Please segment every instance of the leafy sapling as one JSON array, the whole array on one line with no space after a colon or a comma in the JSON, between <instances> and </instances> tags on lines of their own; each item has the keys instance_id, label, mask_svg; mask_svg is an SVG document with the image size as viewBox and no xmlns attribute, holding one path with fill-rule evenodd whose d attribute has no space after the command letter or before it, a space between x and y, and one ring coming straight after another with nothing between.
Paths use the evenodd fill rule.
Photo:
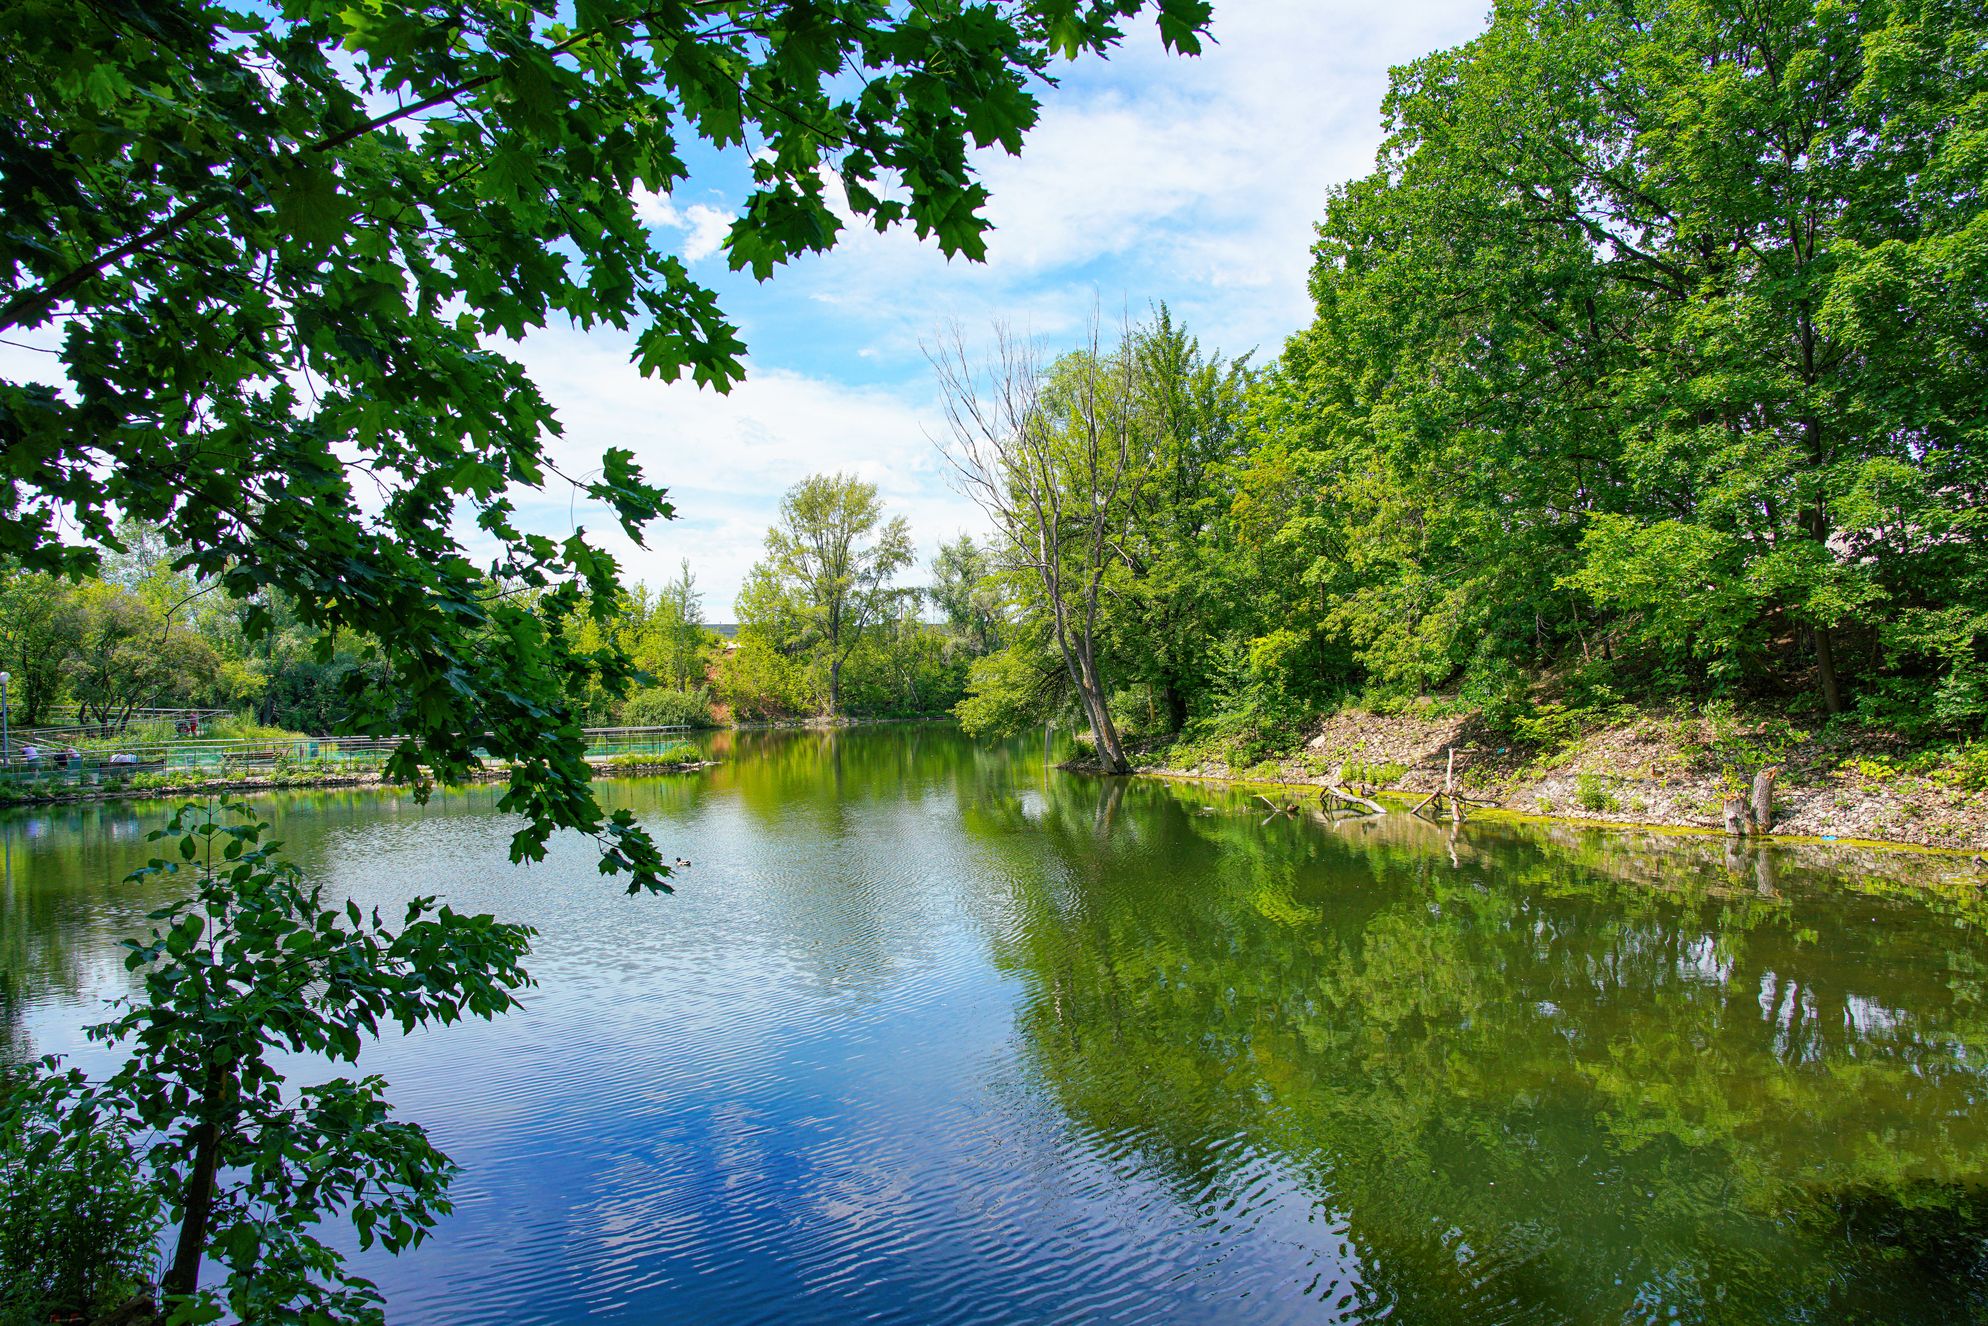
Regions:
<instances>
[{"instance_id":1,"label":"leafy sapling","mask_svg":"<svg viewBox=\"0 0 1988 1326\"><path fill-rule=\"evenodd\" d=\"M363 1248L378 1244L395 1252L419 1243L450 1206L446 1193L456 1168L419 1125L393 1117L383 1078L373 1075L290 1089L274 1056L299 1053L352 1064L387 1023L406 1031L471 1015L488 1019L517 1006L532 929L456 912L433 897L413 898L398 929L350 901L336 906L265 838L269 828L245 804L185 805L151 839L174 842L176 859L153 859L131 881L194 879L187 895L152 913L149 938L129 941L126 964L144 983L92 1037L130 1050L125 1066L89 1093L92 1107L151 1139L145 1155L171 1227L176 1227L160 1289L169 1322L196 1323L231 1317L259 1323L382 1322L381 1297L317 1232L328 1219L350 1218ZM222 1272L211 1284L201 1284L203 1261Z\"/></svg>"}]
</instances>

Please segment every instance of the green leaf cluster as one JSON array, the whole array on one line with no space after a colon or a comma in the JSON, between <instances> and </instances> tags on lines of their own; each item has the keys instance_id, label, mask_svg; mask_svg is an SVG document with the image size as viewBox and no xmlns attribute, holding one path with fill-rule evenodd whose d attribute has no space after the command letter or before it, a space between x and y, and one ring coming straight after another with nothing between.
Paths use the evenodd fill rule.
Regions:
<instances>
[{"instance_id":1,"label":"green leaf cluster","mask_svg":"<svg viewBox=\"0 0 1988 1326\"><path fill-rule=\"evenodd\" d=\"M393 686L350 685L351 724L414 735L391 763L408 780L463 775L486 749L513 762L507 807L527 817L513 853L537 860L556 825L595 834L607 868L657 889L668 871L646 834L593 802L568 694L590 672L618 693L629 673L616 659L581 656L545 620L611 601L617 567L581 530L557 540L522 524L516 496L561 479L633 538L673 506L624 449L609 449L585 475L560 475L547 451L561 424L503 344L554 322L629 330L642 372L726 389L742 376L744 347L713 294L642 222L636 199L684 185L697 142L749 161L754 186L725 242L729 265L758 275L834 243L848 215L879 230L903 223L952 254L980 257L987 223L970 153L977 144L1017 151L1056 59L1111 49L1130 21L1158 12L1163 42L1192 52L1210 16L1207 0L1039 0L894 6L871 0L699 4L290 0L242 8L212 0L20 0L1 11L0 334L58 340L47 377L0 382L0 555L49 574L94 571L126 516L160 525L183 551L177 565L252 603L282 596L312 633L375 640ZM519 589L543 593L538 615L512 600Z\"/></svg>"},{"instance_id":2,"label":"green leaf cluster","mask_svg":"<svg viewBox=\"0 0 1988 1326\"><path fill-rule=\"evenodd\" d=\"M350 902L336 906L288 860L246 806L187 806L151 838L170 847L132 879L189 880L187 894L150 915L150 935L127 942L126 963L141 989L90 1034L126 1053L122 1068L98 1083L69 1079L66 1119L110 1127L141 1141L153 1203L178 1233L161 1289L172 1321L381 1321L379 1295L318 1232L328 1219L348 1218L361 1244L396 1251L419 1243L449 1207L446 1192L455 1168L418 1125L395 1118L377 1075L296 1085L285 1078L290 1055L354 1064L366 1042L385 1032L494 1016L516 1007L532 930L484 916L464 916L429 896L411 899L397 925ZM221 1269L218 1284L198 1283L203 1258Z\"/></svg>"}]
</instances>

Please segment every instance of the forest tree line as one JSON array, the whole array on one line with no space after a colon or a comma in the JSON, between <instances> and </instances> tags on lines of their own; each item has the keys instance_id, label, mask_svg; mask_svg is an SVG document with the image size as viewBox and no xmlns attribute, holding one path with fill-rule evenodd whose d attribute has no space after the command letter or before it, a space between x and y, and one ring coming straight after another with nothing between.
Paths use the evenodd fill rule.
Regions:
<instances>
[{"instance_id":1,"label":"forest tree line","mask_svg":"<svg viewBox=\"0 0 1988 1326\"><path fill-rule=\"evenodd\" d=\"M602 613L590 598L569 605L526 587L487 579L479 592L489 600L523 604L540 630L563 638L581 664L567 672L562 690L572 721L588 726L704 726L727 718L753 723L818 717L930 717L946 714L964 696L969 662L995 646L994 605L984 601L987 557L969 536L941 546L926 585L900 583L918 570L903 518L885 519L876 487L846 475L815 475L794 487L739 600L740 628L730 641L707 624L701 591L689 562L667 583L619 588ZM344 732L361 694L393 690L392 670L377 642L355 631L330 636L306 626L292 601L277 592L232 600L217 581L183 569L184 555L154 526L127 520L101 575L69 579L17 566L0 566L0 671L10 672L9 718L16 729L85 727L111 737L128 732L133 716L154 708L224 710L228 735L264 728L320 734ZM479 647L511 647L493 626ZM267 619L268 631L249 630L251 613Z\"/></svg>"},{"instance_id":2,"label":"forest tree line","mask_svg":"<svg viewBox=\"0 0 1988 1326\"><path fill-rule=\"evenodd\" d=\"M1127 736L1183 732L1270 750L1295 740L1310 717L1351 702L1384 707L1439 693L1506 726L1547 695L1573 708L1730 695L1928 738L1974 735L1988 718L1988 218L1980 185L1988 127L1988 19L1977 6L1911 0L1865 7L1502 5L1484 36L1396 70L1383 110L1388 133L1374 172L1332 192L1313 253L1314 319L1263 369L1207 352L1166 312L1057 356L1004 334L986 351L954 334L933 355L951 412L947 454L996 529L1008 640L978 665L961 713L971 726L1005 727L1061 708L1089 727L1106 766L1124 768Z\"/></svg>"},{"instance_id":3,"label":"forest tree line","mask_svg":"<svg viewBox=\"0 0 1988 1326\"><path fill-rule=\"evenodd\" d=\"M1267 752L1294 742L1314 717L1349 703L1384 708L1438 695L1507 726L1546 698L1573 708L1732 696L1925 736L1972 736L1988 718L1988 475L1988 223L1978 182L1988 127L1988 22L1975 7L1921 0L1852 9L1711 4L1627 11L1561 3L1504 6L1480 38L1397 69L1383 109L1388 134L1373 173L1331 193L1313 254L1314 319L1264 364L1206 349L1167 307L1058 353L997 329L988 346L958 330L930 348L948 413L943 450L987 522L917 568L909 529L851 476L813 475L793 488L738 599L735 640L709 633L689 567L668 587L620 590L606 615L562 596L540 625L576 649L563 688L577 718L590 723L957 713L971 729L1000 731L1064 717L1088 731L1107 766L1126 767L1128 745L1176 733ZM16 568L0 590L0 631L19 721L111 721L131 704L237 704L282 727L330 731L354 690L388 680L367 638L314 631L274 593L236 607L188 580L155 535L140 528L97 579L74 584ZM533 605L541 592L492 582L488 594ZM272 632L243 631L247 611L266 613ZM623 698L614 656L639 674Z\"/></svg>"}]
</instances>

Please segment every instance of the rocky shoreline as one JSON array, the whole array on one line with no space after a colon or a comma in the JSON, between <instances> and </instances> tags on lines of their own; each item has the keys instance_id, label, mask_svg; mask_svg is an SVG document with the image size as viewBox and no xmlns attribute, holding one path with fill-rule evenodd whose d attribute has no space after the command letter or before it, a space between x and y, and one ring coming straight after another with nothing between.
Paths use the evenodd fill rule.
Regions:
<instances>
[{"instance_id":1,"label":"rocky shoreline","mask_svg":"<svg viewBox=\"0 0 1988 1326\"><path fill-rule=\"evenodd\" d=\"M1242 769L1214 760L1172 761L1162 749L1136 767L1136 774L1156 777L1323 788L1342 769L1347 785L1383 800L1418 800L1441 787L1452 749L1464 793L1499 816L1628 828L1670 828L1723 834L1723 801L1732 793L1725 770L1707 754L1707 736L1698 721L1653 714L1586 732L1556 752L1528 750L1484 732L1474 716L1447 718L1348 712L1328 719L1301 749ZM1857 742L1809 738L1774 751L1773 831L1760 839L1910 847L1962 854L1988 853L1988 790L1937 771L1910 773L1902 744L1874 738Z\"/></svg>"}]
</instances>

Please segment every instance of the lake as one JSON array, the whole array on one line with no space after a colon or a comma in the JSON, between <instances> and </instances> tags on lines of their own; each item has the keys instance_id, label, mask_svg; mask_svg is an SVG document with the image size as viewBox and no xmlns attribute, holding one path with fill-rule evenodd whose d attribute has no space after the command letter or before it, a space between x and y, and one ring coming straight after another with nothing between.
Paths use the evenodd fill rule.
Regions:
<instances>
[{"instance_id":1,"label":"lake","mask_svg":"<svg viewBox=\"0 0 1988 1326\"><path fill-rule=\"evenodd\" d=\"M543 865L511 867L495 786L440 792L425 806L393 790L257 795L294 857L332 889L370 906L425 892L540 929L525 1011L498 1021L390 1038L361 1060L462 1166L454 1214L413 1254L362 1259L399 1323L746 1322L1962 1322L1988 1317L1988 910L1968 862L1840 847L1746 849L1699 837L1482 822L1451 832L1399 815L1362 823L1276 816L1234 789L1087 778L1054 770L1042 740L978 744L941 725L710 735L717 769L601 785L691 863L674 898L631 898L596 873L589 843L562 839ZM159 805L111 802L0 815L0 1053L62 1053L94 1071L110 1062L79 1033L126 983L116 946L158 897L116 880L146 856Z\"/></svg>"}]
</instances>

